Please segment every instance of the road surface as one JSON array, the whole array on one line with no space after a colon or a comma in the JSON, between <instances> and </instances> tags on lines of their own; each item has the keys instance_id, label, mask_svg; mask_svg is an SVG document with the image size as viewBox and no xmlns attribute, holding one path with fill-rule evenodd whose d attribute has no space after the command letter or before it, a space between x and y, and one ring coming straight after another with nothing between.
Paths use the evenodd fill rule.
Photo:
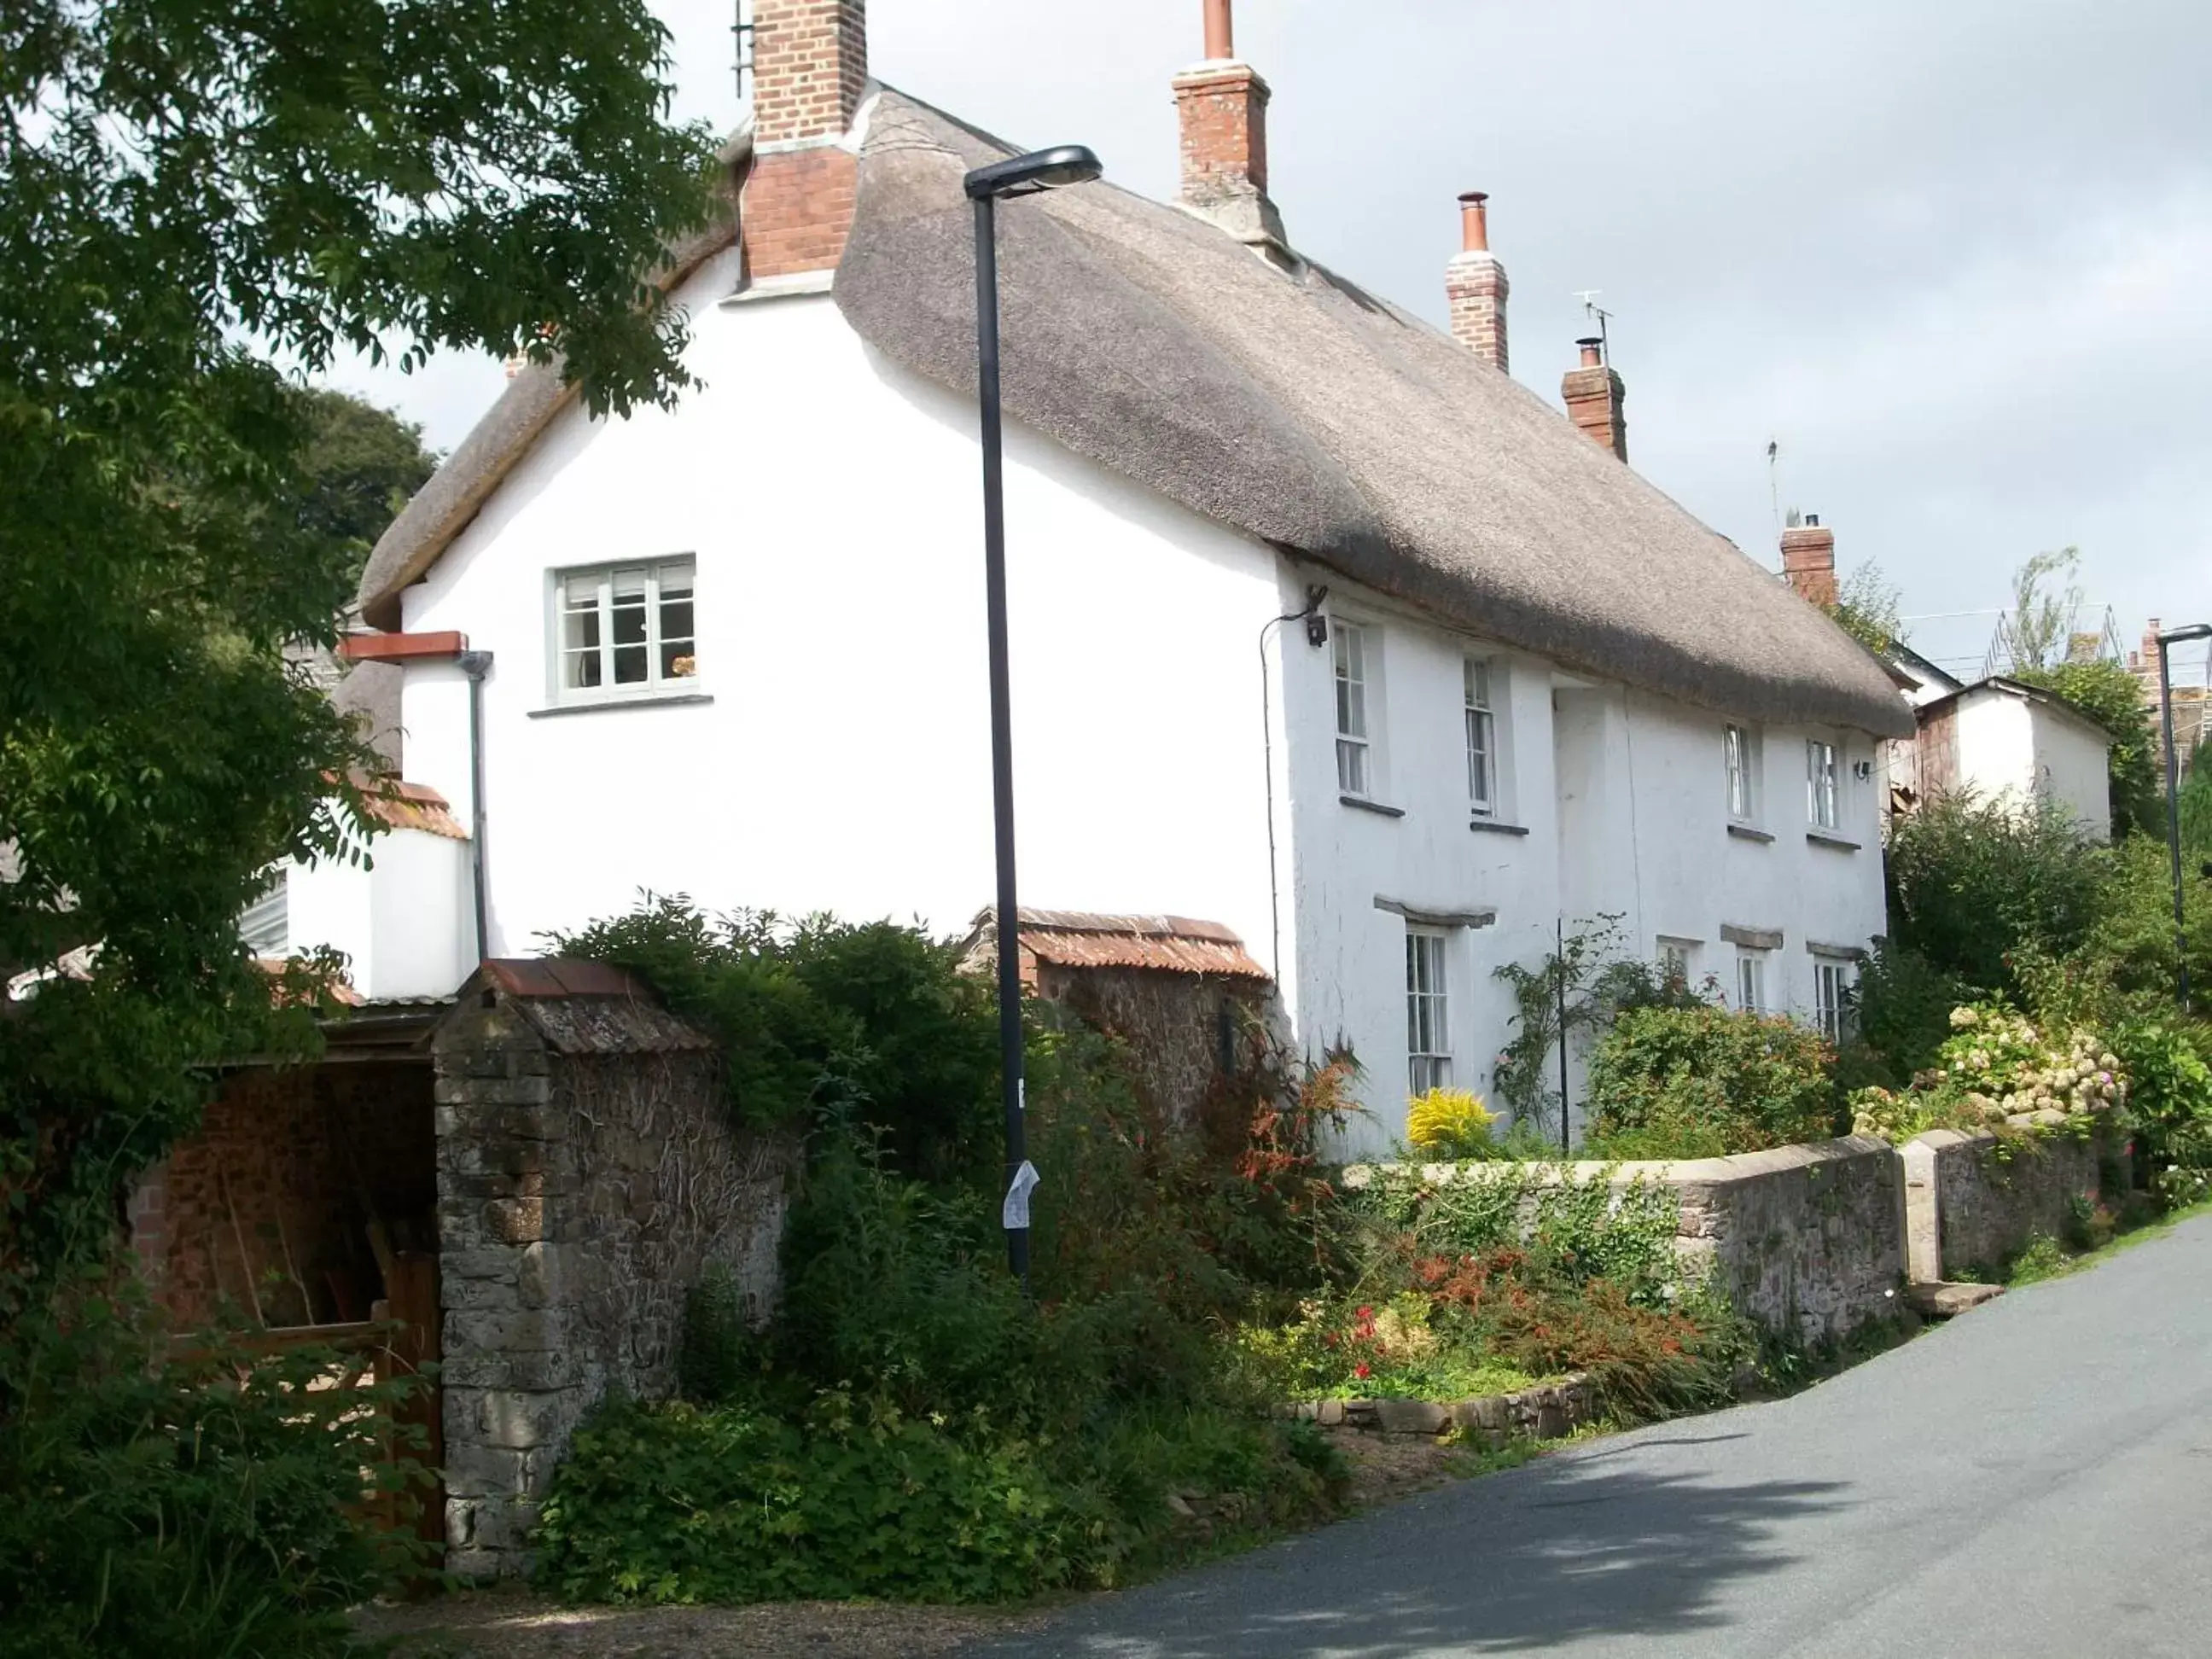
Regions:
<instances>
[{"instance_id":1,"label":"road surface","mask_svg":"<svg viewBox=\"0 0 2212 1659\"><path fill-rule=\"evenodd\" d=\"M1425 1659L1504 1653L1897 1659L2212 1656L2212 1218L2199 1218L2077 1276L2021 1290L1805 1394L1599 1441L1206 1568L1071 1609L1037 1634L974 1649L977 1659Z\"/></svg>"}]
</instances>

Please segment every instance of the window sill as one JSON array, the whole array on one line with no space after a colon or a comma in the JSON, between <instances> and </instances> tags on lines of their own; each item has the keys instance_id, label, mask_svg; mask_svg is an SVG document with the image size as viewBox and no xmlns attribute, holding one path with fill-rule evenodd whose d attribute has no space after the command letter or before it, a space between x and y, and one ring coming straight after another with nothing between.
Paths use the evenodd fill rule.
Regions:
<instances>
[{"instance_id":1,"label":"window sill","mask_svg":"<svg viewBox=\"0 0 2212 1659\"><path fill-rule=\"evenodd\" d=\"M1400 818L1405 816L1405 810L1362 797L1341 793L1339 799L1343 805L1393 818Z\"/></svg>"},{"instance_id":2,"label":"window sill","mask_svg":"<svg viewBox=\"0 0 2212 1659\"><path fill-rule=\"evenodd\" d=\"M1771 843L1775 839L1774 835L1744 823L1730 823L1727 825L1727 834L1732 837L1762 844Z\"/></svg>"},{"instance_id":3,"label":"window sill","mask_svg":"<svg viewBox=\"0 0 2212 1659\"><path fill-rule=\"evenodd\" d=\"M710 704L715 700L711 694L700 692L678 692L635 695L550 705L526 711L527 719L538 719L580 715L641 708L663 708L671 707Z\"/></svg>"},{"instance_id":4,"label":"window sill","mask_svg":"<svg viewBox=\"0 0 2212 1659\"><path fill-rule=\"evenodd\" d=\"M1528 836L1531 832L1527 826L1505 823L1486 817L1477 817L1470 819L1470 831L1516 836Z\"/></svg>"},{"instance_id":5,"label":"window sill","mask_svg":"<svg viewBox=\"0 0 2212 1659\"><path fill-rule=\"evenodd\" d=\"M1840 851L1855 852L1861 850L1862 843L1821 830L1808 830L1806 835L1808 843L1826 847Z\"/></svg>"}]
</instances>

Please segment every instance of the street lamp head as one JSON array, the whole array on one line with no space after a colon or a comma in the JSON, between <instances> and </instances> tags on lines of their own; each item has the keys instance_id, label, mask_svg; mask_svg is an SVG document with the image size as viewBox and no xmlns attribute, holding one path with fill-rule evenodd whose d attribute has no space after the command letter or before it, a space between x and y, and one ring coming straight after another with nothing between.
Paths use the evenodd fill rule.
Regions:
<instances>
[{"instance_id":1,"label":"street lamp head","mask_svg":"<svg viewBox=\"0 0 2212 1659\"><path fill-rule=\"evenodd\" d=\"M1087 146L1066 145L1004 160L968 173L963 183L969 199L1003 198L1089 182L1100 177L1103 168L1098 158Z\"/></svg>"},{"instance_id":2,"label":"street lamp head","mask_svg":"<svg viewBox=\"0 0 2212 1659\"><path fill-rule=\"evenodd\" d=\"M2212 623L2199 623L2163 632L2158 637L2160 644L2169 644L2203 639L2212 638Z\"/></svg>"}]
</instances>

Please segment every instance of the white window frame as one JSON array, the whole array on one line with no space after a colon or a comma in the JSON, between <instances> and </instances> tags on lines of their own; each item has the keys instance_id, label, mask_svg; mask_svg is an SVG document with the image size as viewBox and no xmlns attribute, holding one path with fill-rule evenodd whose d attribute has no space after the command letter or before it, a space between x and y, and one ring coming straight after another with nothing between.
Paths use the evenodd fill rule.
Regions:
<instances>
[{"instance_id":1,"label":"white window frame","mask_svg":"<svg viewBox=\"0 0 2212 1659\"><path fill-rule=\"evenodd\" d=\"M1758 798L1755 739L1749 726L1730 722L1723 727L1728 815L1731 822L1748 825L1756 823L1758 813Z\"/></svg>"},{"instance_id":2,"label":"white window frame","mask_svg":"<svg viewBox=\"0 0 2212 1659\"><path fill-rule=\"evenodd\" d=\"M550 690L555 703L584 704L665 696L697 691L698 595L696 557L686 555L562 568L550 572ZM663 673L664 589L680 582L687 583L692 612L691 652L680 660L694 665L690 673ZM633 577L641 584L645 632L643 641L616 643L614 592L617 581ZM616 652L643 648L647 676L641 680L616 682ZM570 684L571 659L586 653L596 657L600 681L593 685ZM571 646L569 636L570 617L596 615L598 639L595 645ZM570 605L572 586L595 583L595 598L589 606Z\"/></svg>"},{"instance_id":3,"label":"white window frame","mask_svg":"<svg viewBox=\"0 0 2212 1659\"><path fill-rule=\"evenodd\" d=\"M289 893L289 867L280 864L267 873L264 887L240 914L240 937L258 957L281 958L289 956L290 944Z\"/></svg>"},{"instance_id":4,"label":"white window frame","mask_svg":"<svg viewBox=\"0 0 2212 1659\"><path fill-rule=\"evenodd\" d=\"M1664 973L1670 977L1678 976L1685 987L1693 984L1702 941L1682 937L1660 935L1656 939L1657 962Z\"/></svg>"},{"instance_id":5,"label":"white window frame","mask_svg":"<svg viewBox=\"0 0 2212 1659\"><path fill-rule=\"evenodd\" d=\"M1829 1042L1839 1047L1855 1035L1852 1000L1854 983L1851 961L1844 957L1815 953L1813 959L1815 1025Z\"/></svg>"},{"instance_id":6,"label":"white window frame","mask_svg":"<svg viewBox=\"0 0 2212 1659\"><path fill-rule=\"evenodd\" d=\"M1463 708L1470 806L1475 816L1497 817L1500 812L1498 732L1494 703L1493 665L1490 659L1471 656L1463 658Z\"/></svg>"},{"instance_id":7,"label":"white window frame","mask_svg":"<svg viewBox=\"0 0 2212 1659\"><path fill-rule=\"evenodd\" d=\"M1453 1069L1449 979L1449 934L1440 928L1411 926L1407 928L1406 992L1408 1027L1408 1095L1418 1096L1432 1088L1449 1088Z\"/></svg>"},{"instance_id":8,"label":"white window frame","mask_svg":"<svg viewBox=\"0 0 2212 1659\"><path fill-rule=\"evenodd\" d=\"M1739 1012L1763 1015L1770 1012L1767 970L1771 951L1747 947L1738 947L1735 966L1735 994Z\"/></svg>"},{"instance_id":9,"label":"white window frame","mask_svg":"<svg viewBox=\"0 0 2212 1659\"><path fill-rule=\"evenodd\" d=\"M1840 756L1837 744L1818 738L1808 738L1806 744L1808 823L1816 830L1832 831L1838 828L1841 814Z\"/></svg>"},{"instance_id":10,"label":"white window frame","mask_svg":"<svg viewBox=\"0 0 2212 1659\"><path fill-rule=\"evenodd\" d=\"M1376 785L1374 737L1375 643L1376 630L1363 623L1333 618L1331 629L1336 766L1340 794L1362 799L1374 799Z\"/></svg>"}]
</instances>

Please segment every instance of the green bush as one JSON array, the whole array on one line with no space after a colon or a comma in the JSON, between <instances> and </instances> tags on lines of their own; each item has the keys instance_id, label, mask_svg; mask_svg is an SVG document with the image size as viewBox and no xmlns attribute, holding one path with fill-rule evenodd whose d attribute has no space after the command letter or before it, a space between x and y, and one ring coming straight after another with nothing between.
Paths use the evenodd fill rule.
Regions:
<instances>
[{"instance_id":1,"label":"green bush","mask_svg":"<svg viewBox=\"0 0 2212 1659\"><path fill-rule=\"evenodd\" d=\"M2118 1027L2113 1045L2130 1080L2129 1121L2136 1138L2139 1165L2148 1170L2153 1191L2169 1202L2190 1203L2212 1191L2212 1028L2171 1017L2133 1020Z\"/></svg>"},{"instance_id":2,"label":"green bush","mask_svg":"<svg viewBox=\"0 0 2212 1659\"><path fill-rule=\"evenodd\" d=\"M2075 822L2052 805L1984 800L1966 792L1934 798L1893 823L1886 855L1892 946L1918 957L1937 973L1957 977L1983 993L2012 988L2007 957L2026 945L2062 956L2081 945L2097 925L2104 907L2104 881L2113 860L2111 849L2081 840Z\"/></svg>"},{"instance_id":3,"label":"green bush","mask_svg":"<svg viewBox=\"0 0 2212 1659\"><path fill-rule=\"evenodd\" d=\"M374 1409L396 1404L405 1385L317 1388L338 1358L325 1350L252 1358L212 1335L196 1358L163 1358L155 1330L128 1306L94 1292L71 1299L65 1319L33 1316L16 1322L0 1357L0 1655L58 1659L166 1659L185 1655L332 1656L351 1651L346 1612L419 1563L419 1545L370 1526L364 1509L369 1485L417 1503L427 1478L412 1462L395 1462Z\"/></svg>"},{"instance_id":4,"label":"green bush","mask_svg":"<svg viewBox=\"0 0 2212 1659\"><path fill-rule=\"evenodd\" d=\"M1839 1099L1830 1073L1833 1057L1819 1035L1785 1018L1761 1017L1704 1005L1688 1008L1645 1008L1625 1013L1591 1059L1588 1093L1592 1109L1588 1143L1594 1157L1696 1157L1731 1153L1828 1138L1839 1132Z\"/></svg>"},{"instance_id":5,"label":"green bush","mask_svg":"<svg viewBox=\"0 0 2212 1659\"><path fill-rule=\"evenodd\" d=\"M1940 971L1923 956L1888 943L1874 951L1863 967L1856 994L1856 1047L1870 1052L1879 1063L1875 1070L1843 1080L1846 1088L1867 1085L1902 1087L1914 1073L1934 1065L1940 1048L1951 1035L1950 1011L1974 1000L1974 990L1956 975Z\"/></svg>"},{"instance_id":6,"label":"green bush","mask_svg":"<svg viewBox=\"0 0 2212 1659\"><path fill-rule=\"evenodd\" d=\"M2113 851L2112 872L2101 892L2100 912L2083 954L2105 968L2117 992L2171 1003L2176 988L2176 957L2170 852L2162 842L2137 836ZM2204 874L2203 860L2212 854L2191 851L2185 860L2185 945L2193 985L2201 992L2212 989L2212 880Z\"/></svg>"}]
</instances>

